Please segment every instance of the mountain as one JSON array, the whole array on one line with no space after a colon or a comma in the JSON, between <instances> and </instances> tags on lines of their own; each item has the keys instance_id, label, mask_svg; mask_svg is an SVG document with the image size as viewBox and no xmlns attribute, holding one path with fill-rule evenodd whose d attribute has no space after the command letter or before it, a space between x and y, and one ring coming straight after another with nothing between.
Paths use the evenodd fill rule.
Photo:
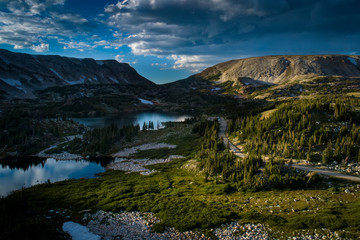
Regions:
<instances>
[{"instance_id":1,"label":"mountain","mask_svg":"<svg viewBox=\"0 0 360 240\"><path fill-rule=\"evenodd\" d=\"M115 60L96 60L89 58L82 59L58 56L56 55L33 55L20 53L16 53L6 50L0 49L0 95L4 98L35 98L34 91L45 89L49 87L64 86L79 84L91 85L98 84L137 85L143 85L150 86L155 84L138 74L135 69L126 63L120 63Z\"/></svg>"},{"instance_id":2,"label":"mountain","mask_svg":"<svg viewBox=\"0 0 360 240\"><path fill-rule=\"evenodd\" d=\"M303 79L310 79L317 76L331 76L354 77L360 77L360 56L354 55L289 55L287 56L269 56L248 58L246 59L233 60L218 64L205 70L196 76L196 78L211 80L215 80L221 82L231 81L237 83L250 84L254 81L265 84L282 84L288 82L292 82Z\"/></svg>"},{"instance_id":3,"label":"mountain","mask_svg":"<svg viewBox=\"0 0 360 240\"><path fill-rule=\"evenodd\" d=\"M360 90L360 56L356 55L286 55L282 56L269 56L257 57L227 61L213 66L206 69L200 73L193 75L186 79L173 83L182 87L187 87L195 89L206 89L214 93L229 94L236 95L240 97L264 99L270 100L283 99L289 97L293 97L317 94L348 93Z\"/></svg>"}]
</instances>

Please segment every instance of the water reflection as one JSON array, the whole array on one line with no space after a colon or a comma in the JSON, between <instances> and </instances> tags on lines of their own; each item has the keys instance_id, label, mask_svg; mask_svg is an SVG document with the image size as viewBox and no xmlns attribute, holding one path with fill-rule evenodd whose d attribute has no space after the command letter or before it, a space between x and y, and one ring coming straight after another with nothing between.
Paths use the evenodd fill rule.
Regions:
<instances>
[{"instance_id":1,"label":"water reflection","mask_svg":"<svg viewBox=\"0 0 360 240\"><path fill-rule=\"evenodd\" d=\"M164 127L163 122L176 122L183 121L190 116L182 115L165 113L153 112L142 112L140 113L126 113L119 115L100 117L75 118L71 118L75 121L85 125L89 127L96 127L96 128L108 126L114 123L120 127L132 124L134 125L138 124L141 128L145 122L147 124L151 121L154 125L154 129L158 129Z\"/></svg>"},{"instance_id":2,"label":"water reflection","mask_svg":"<svg viewBox=\"0 0 360 240\"><path fill-rule=\"evenodd\" d=\"M18 169L26 170L34 166L34 167L40 165L43 167L46 160L45 158L29 156L30 157L9 157L5 159L2 159L0 162L1 167L4 168L8 167L10 169L15 169L20 170Z\"/></svg>"},{"instance_id":3,"label":"water reflection","mask_svg":"<svg viewBox=\"0 0 360 240\"><path fill-rule=\"evenodd\" d=\"M0 160L0 196L5 196L10 192L25 187L29 187L33 185L46 182L50 180L51 182L74 178L89 178L94 177L96 173L103 172L106 165L115 160L110 157L96 158L92 158L85 160L75 160L57 161L54 159L47 159L35 157L24 157L20 158L11 158ZM146 123L152 122L154 126L154 129L163 128L163 122L183 121L189 116L183 115L153 112L143 112L141 113L130 113L114 116L86 118L72 118L76 121L90 127L103 127L108 126L114 123L119 126L123 126L131 124L137 124L141 127Z\"/></svg>"},{"instance_id":4,"label":"water reflection","mask_svg":"<svg viewBox=\"0 0 360 240\"><path fill-rule=\"evenodd\" d=\"M30 168L38 166L44 168L46 160L48 159L34 156L28 156L26 157L10 157L3 159L0 160L0 164L1 168L8 168L12 170L22 170L26 171ZM70 161L80 162L85 161L95 163L103 167L114 161L114 158L109 156L105 156L101 157L91 157L85 160L72 160Z\"/></svg>"},{"instance_id":5,"label":"water reflection","mask_svg":"<svg viewBox=\"0 0 360 240\"><path fill-rule=\"evenodd\" d=\"M104 172L106 163L112 161L110 158L106 159L92 159L92 161L78 160L72 160L60 161L50 158L42 161L38 162L22 167L15 166L10 167L10 165L2 164L2 168L0 170L0 196L5 196L12 191L25 187L29 187L40 183L44 183L49 180L52 182L59 181L67 179L88 178L94 177L96 173Z\"/></svg>"}]
</instances>

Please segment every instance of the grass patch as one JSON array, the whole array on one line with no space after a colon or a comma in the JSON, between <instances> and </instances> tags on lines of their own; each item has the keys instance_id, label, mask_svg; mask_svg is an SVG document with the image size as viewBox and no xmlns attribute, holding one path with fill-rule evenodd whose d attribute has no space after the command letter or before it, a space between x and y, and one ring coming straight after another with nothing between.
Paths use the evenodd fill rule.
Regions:
<instances>
[{"instance_id":1,"label":"grass patch","mask_svg":"<svg viewBox=\"0 0 360 240\"><path fill-rule=\"evenodd\" d=\"M360 97L360 92L349 92L351 93L347 93L347 97L348 96Z\"/></svg>"},{"instance_id":2,"label":"grass patch","mask_svg":"<svg viewBox=\"0 0 360 240\"><path fill-rule=\"evenodd\" d=\"M27 212L34 212L39 216L46 216L50 209L71 209L76 212L86 209L111 211L116 212L123 210L130 211L154 212L162 221L155 226L154 231L161 231L166 227L175 227L181 231L197 228L206 229L216 227L223 223L235 220L243 222L259 222L269 224L271 228L287 232L303 229L326 228L334 230L345 229L355 236L359 236L357 230L360 226L360 193L353 190L355 195L347 194L342 191L335 193L325 190L248 192L236 192L231 185L212 182L205 182L203 178L180 168L186 160L180 159L169 163L154 165L163 171L147 176L143 176L137 173L126 174L120 171L109 171L102 173L100 178L71 180L48 184L37 185L22 192L24 198L23 202L28 210L24 212L17 224L27 229L26 222L31 222L35 217Z\"/></svg>"},{"instance_id":3,"label":"grass patch","mask_svg":"<svg viewBox=\"0 0 360 240\"><path fill-rule=\"evenodd\" d=\"M261 113L260 121L261 120L266 119L270 117L273 113L277 111L279 109L270 109L272 110L268 110Z\"/></svg>"}]
</instances>

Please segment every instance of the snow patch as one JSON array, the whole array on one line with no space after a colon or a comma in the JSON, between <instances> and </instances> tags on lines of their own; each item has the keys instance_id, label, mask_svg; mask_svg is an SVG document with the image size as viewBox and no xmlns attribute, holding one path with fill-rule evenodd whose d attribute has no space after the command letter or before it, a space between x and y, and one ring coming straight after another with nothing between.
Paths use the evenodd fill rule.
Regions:
<instances>
[{"instance_id":1,"label":"snow patch","mask_svg":"<svg viewBox=\"0 0 360 240\"><path fill-rule=\"evenodd\" d=\"M153 102L151 101L140 98L138 98L141 102L142 103L144 104L153 105Z\"/></svg>"},{"instance_id":2,"label":"snow patch","mask_svg":"<svg viewBox=\"0 0 360 240\"><path fill-rule=\"evenodd\" d=\"M97 60L96 63L101 66L104 65L104 62L100 60Z\"/></svg>"},{"instance_id":3,"label":"snow patch","mask_svg":"<svg viewBox=\"0 0 360 240\"><path fill-rule=\"evenodd\" d=\"M36 77L40 82L44 82L44 80L42 76L36 75Z\"/></svg>"},{"instance_id":4,"label":"snow patch","mask_svg":"<svg viewBox=\"0 0 360 240\"><path fill-rule=\"evenodd\" d=\"M49 69L61 79L65 81L66 81L61 75L52 68Z\"/></svg>"},{"instance_id":5,"label":"snow patch","mask_svg":"<svg viewBox=\"0 0 360 240\"><path fill-rule=\"evenodd\" d=\"M82 75L81 76L78 82L83 83L84 83L85 79L86 81L86 76Z\"/></svg>"},{"instance_id":6,"label":"snow patch","mask_svg":"<svg viewBox=\"0 0 360 240\"><path fill-rule=\"evenodd\" d=\"M58 77L66 82L71 85L79 84L83 84L85 79L87 78L83 75L82 75L78 81L69 81L65 79L58 73L54 70L55 69L50 68L51 71L58 76Z\"/></svg>"},{"instance_id":7,"label":"snow patch","mask_svg":"<svg viewBox=\"0 0 360 240\"><path fill-rule=\"evenodd\" d=\"M222 89L218 87L215 88L210 90L213 91L218 91Z\"/></svg>"},{"instance_id":8,"label":"snow patch","mask_svg":"<svg viewBox=\"0 0 360 240\"><path fill-rule=\"evenodd\" d=\"M71 85L82 84L84 83L84 79L82 78L81 78L77 81L73 81L63 80L65 81L69 84Z\"/></svg>"},{"instance_id":9,"label":"snow patch","mask_svg":"<svg viewBox=\"0 0 360 240\"><path fill-rule=\"evenodd\" d=\"M24 92L24 93L28 93L27 92L24 88L20 87L15 87L18 89Z\"/></svg>"},{"instance_id":10,"label":"snow patch","mask_svg":"<svg viewBox=\"0 0 360 240\"><path fill-rule=\"evenodd\" d=\"M120 82L116 79L112 77L108 77L111 78L109 79L116 83L118 83Z\"/></svg>"},{"instance_id":11,"label":"snow patch","mask_svg":"<svg viewBox=\"0 0 360 240\"><path fill-rule=\"evenodd\" d=\"M37 57L36 55L32 55L32 56L35 60L36 62L40 63L40 62Z\"/></svg>"},{"instance_id":12,"label":"snow patch","mask_svg":"<svg viewBox=\"0 0 360 240\"><path fill-rule=\"evenodd\" d=\"M102 238L98 235L96 235L90 232L88 228L80 224L70 221L66 222L65 222L62 227L63 231L64 231L70 234L72 238L72 240L99 240Z\"/></svg>"},{"instance_id":13,"label":"snow patch","mask_svg":"<svg viewBox=\"0 0 360 240\"><path fill-rule=\"evenodd\" d=\"M4 58L5 57L0 56L0 60L1 59L7 64L9 64L9 61Z\"/></svg>"},{"instance_id":14,"label":"snow patch","mask_svg":"<svg viewBox=\"0 0 360 240\"><path fill-rule=\"evenodd\" d=\"M10 79L0 78L1 80L5 82L9 85L14 87L19 86L23 85L22 84L19 80L14 79Z\"/></svg>"},{"instance_id":15,"label":"snow patch","mask_svg":"<svg viewBox=\"0 0 360 240\"><path fill-rule=\"evenodd\" d=\"M353 64L357 66L357 62L356 59L355 59L351 57L346 58Z\"/></svg>"}]
</instances>

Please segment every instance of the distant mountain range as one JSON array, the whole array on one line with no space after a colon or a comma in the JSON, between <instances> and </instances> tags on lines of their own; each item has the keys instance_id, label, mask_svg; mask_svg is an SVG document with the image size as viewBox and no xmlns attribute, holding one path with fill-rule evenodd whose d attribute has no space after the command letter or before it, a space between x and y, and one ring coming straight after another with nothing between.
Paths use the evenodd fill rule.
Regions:
<instances>
[{"instance_id":1,"label":"distant mountain range","mask_svg":"<svg viewBox=\"0 0 360 240\"><path fill-rule=\"evenodd\" d=\"M155 84L138 74L135 69L130 66L126 63L120 63L115 60L96 60L89 58L82 59L65 57L53 55L34 55L10 52L6 50L0 49L0 96L3 98L35 98L34 91L56 86L65 86L79 84L109 84L132 85L136 84L145 85L155 85Z\"/></svg>"},{"instance_id":2,"label":"distant mountain range","mask_svg":"<svg viewBox=\"0 0 360 240\"><path fill-rule=\"evenodd\" d=\"M211 94L216 93L220 89L224 89L235 94L241 94L250 89L250 93L255 90L276 86L281 87L312 82L321 77L332 77L357 80L352 88L357 88L360 77L360 56L356 55L292 55L256 57L223 62L208 68L201 72L183 80L157 87L156 84L138 74L135 69L125 63L120 63L114 60L96 60L89 58L81 59L50 55L35 55L16 53L0 49L0 98L4 99L21 98L37 98L35 91L49 88L76 85L91 85L93 90L95 85L105 85L114 84L118 86L142 86L152 87L152 95L161 90L169 94L173 92L190 92L199 89L212 89ZM305 87L301 85L294 88L300 90Z\"/></svg>"},{"instance_id":3,"label":"distant mountain range","mask_svg":"<svg viewBox=\"0 0 360 240\"><path fill-rule=\"evenodd\" d=\"M218 82L223 82L230 81L239 84L249 85L258 84L282 84L307 79L311 80L313 77L324 76L359 77L360 77L360 56L356 55L290 55L286 56L267 56L227 61L213 66L206 69L202 72L191 77L193 78L211 80Z\"/></svg>"}]
</instances>

